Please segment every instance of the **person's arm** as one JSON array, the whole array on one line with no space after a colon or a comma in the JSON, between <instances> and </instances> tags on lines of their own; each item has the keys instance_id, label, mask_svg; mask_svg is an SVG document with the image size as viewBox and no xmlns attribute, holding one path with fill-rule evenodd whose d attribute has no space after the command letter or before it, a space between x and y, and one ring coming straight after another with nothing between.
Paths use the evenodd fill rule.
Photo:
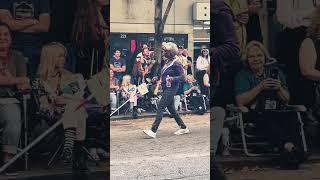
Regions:
<instances>
[{"instance_id":1,"label":"person's arm","mask_svg":"<svg viewBox=\"0 0 320 180\"><path fill-rule=\"evenodd\" d=\"M205 87L210 87L209 79L209 75L206 73L203 78L203 82Z\"/></svg>"},{"instance_id":2,"label":"person's arm","mask_svg":"<svg viewBox=\"0 0 320 180\"><path fill-rule=\"evenodd\" d=\"M203 59L199 56L197 59L196 63L196 67L198 70L202 70L202 64L201 59Z\"/></svg>"},{"instance_id":3,"label":"person's arm","mask_svg":"<svg viewBox=\"0 0 320 180\"><path fill-rule=\"evenodd\" d=\"M300 70L303 76L304 76L308 79L316 81L320 81L320 71L315 68L317 59L317 55L315 47L313 42L309 37L302 42L299 53L299 62Z\"/></svg>"},{"instance_id":4,"label":"person's arm","mask_svg":"<svg viewBox=\"0 0 320 180\"><path fill-rule=\"evenodd\" d=\"M236 96L236 101L238 106L243 106L248 104L254 100L259 93L263 90L262 86L259 85L255 87L250 90L245 92L241 94Z\"/></svg>"},{"instance_id":5,"label":"person's arm","mask_svg":"<svg viewBox=\"0 0 320 180\"><path fill-rule=\"evenodd\" d=\"M37 32L35 33L47 32L49 31L50 21L50 0L42 0L38 2L40 3L38 7L39 15L38 23L34 25L27 28L28 29L23 30L23 32L30 32L32 33Z\"/></svg>"},{"instance_id":6,"label":"person's arm","mask_svg":"<svg viewBox=\"0 0 320 180\"><path fill-rule=\"evenodd\" d=\"M189 84L185 84L184 87L184 95L187 96L191 93L192 89L192 88L187 85Z\"/></svg>"},{"instance_id":7,"label":"person's arm","mask_svg":"<svg viewBox=\"0 0 320 180\"><path fill-rule=\"evenodd\" d=\"M2 9L0 11L0 22L7 24L12 31L22 31L27 28L32 26L40 22L34 19L19 20L15 20L12 16L12 15L8 10Z\"/></svg>"},{"instance_id":8,"label":"person's arm","mask_svg":"<svg viewBox=\"0 0 320 180\"><path fill-rule=\"evenodd\" d=\"M120 72L126 72L126 66L124 66L126 65L122 66Z\"/></svg>"},{"instance_id":9,"label":"person's arm","mask_svg":"<svg viewBox=\"0 0 320 180\"><path fill-rule=\"evenodd\" d=\"M277 93L280 98L284 103L288 103L290 99L290 95L288 90L282 87L280 87L279 91L277 92L279 93Z\"/></svg>"},{"instance_id":10,"label":"person's arm","mask_svg":"<svg viewBox=\"0 0 320 180\"><path fill-rule=\"evenodd\" d=\"M220 60L223 62L230 60L232 60L238 58L240 62L240 50L238 45L237 38L235 33L235 29L233 19L230 13L230 12L225 11L221 11L218 13L214 14L215 16L213 24L213 25L217 27L215 29L213 34L212 32L212 39L216 39L215 41L220 43L217 45L213 44L212 51L212 59L216 61L216 60Z\"/></svg>"},{"instance_id":11,"label":"person's arm","mask_svg":"<svg viewBox=\"0 0 320 180\"><path fill-rule=\"evenodd\" d=\"M48 14L41 14L39 18L39 19L38 23L37 23L33 25L28 27L21 32L27 32L31 33L38 32L36 33L43 32L47 32L49 31L50 21L50 15Z\"/></svg>"},{"instance_id":12,"label":"person's arm","mask_svg":"<svg viewBox=\"0 0 320 180\"><path fill-rule=\"evenodd\" d=\"M115 72L117 72L113 64L110 64L110 69Z\"/></svg>"},{"instance_id":13,"label":"person's arm","mask_svg":"<svg viewBox=\"0 0 320 180\"><path fill-rule=\"evenodd\" d=\"M175 70L177 71L177 75L174 77L172 77L173 81L176 82L184 81L184 71L182 65L181 64L177 65L179 64L173 66L176 66Z\"/></svg>"}]
</instances>

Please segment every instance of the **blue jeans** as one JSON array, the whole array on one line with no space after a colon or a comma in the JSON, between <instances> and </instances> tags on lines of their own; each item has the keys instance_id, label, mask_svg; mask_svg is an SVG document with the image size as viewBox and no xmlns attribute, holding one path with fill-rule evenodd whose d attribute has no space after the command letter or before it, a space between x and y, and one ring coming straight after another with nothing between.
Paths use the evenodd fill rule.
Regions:
<instances>
[{"instance_id":1,"label":"blue jeans","mask_svg":"<svg viewBox=\"0 0 320 180\"><path fill-rule=\"evenodd\" d=\"M16 154L20 138L21 128L21 110L19 104L0 104L0 123L2 128L3 126L2 139L2 151L8 153L12 154Z\"/></svg>"},{"instance_id":2,"label":"blue jeans","mask_svg":"<svg viewBox=\"0 0 320 180\"><path fill-rule=\"evenodd\" d=\"M21 52L24 56L28 58L28 71L29 75L31 78L35 78L37 74L37 71L40 60L41 49L41 45L37 44L38 45L26 44L13 44L12 47L14 49Z\"/></svg>"},{"instance_id":3,"label":"blue jeans","mask_svg":"<svg viewBox=\"0 0 320 180\"><path fill-rule=\"evenodd\" d=\"M211 126L210 130L211 138L211 143L213 150L213 154L214 156L217 150L218 143L222 133L224 121L226 114L225 110L221 107L215 106L216 107L212 107L210 112L211 120Z\"/></svg>"}]
</instances>

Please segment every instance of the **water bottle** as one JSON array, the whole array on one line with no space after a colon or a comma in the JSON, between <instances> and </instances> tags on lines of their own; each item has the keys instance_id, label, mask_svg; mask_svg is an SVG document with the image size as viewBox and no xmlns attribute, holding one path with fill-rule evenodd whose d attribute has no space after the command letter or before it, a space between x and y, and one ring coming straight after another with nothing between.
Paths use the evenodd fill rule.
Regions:
<instances>
[{"instance_id":1,"label":"water bottle","mask_svg":"<svg viewBox=\"0 0 320 180\"><path fill-rule=\"evenodd\" d=\"M170 75L167 75L166 82L166 87L171 87L171 82L168 80L169 76Z\"/></svg>"}]
</instances>

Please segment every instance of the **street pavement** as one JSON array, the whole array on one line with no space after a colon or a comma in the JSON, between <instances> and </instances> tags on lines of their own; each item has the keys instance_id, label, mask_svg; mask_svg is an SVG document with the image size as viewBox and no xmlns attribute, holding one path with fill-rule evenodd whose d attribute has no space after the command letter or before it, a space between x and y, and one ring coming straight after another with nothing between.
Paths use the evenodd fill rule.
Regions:
<instances>
[{"instance_id":1,"label":"street pavement","mask_svg":"<svg viewBox=\"0 0 320 180\"><path fill-rule=\"evenodd\" d=\"M265 168L261 169L257 168L249 168L245 167L239 170L237 170L231 173L232 174L227 174L228 180L320 180L320 164L303 164L299 170L281 170L277 168Z\"/></svg>"},{"instance_id":2,"label":"street pavement","mask_svg":"<svg viewBox=\"0 0 320 180\"><path fill-rule=\"evenodd\" d=\"M190 134L177 136L172 133L178 129L178 127L174 120L170 118L164 118L159 128L156 139L147 139L142 130L150 128L155 118L147 118L138 120L120 121L113 121L111 124L111 131L110 157L111 161L110 170L110 176L111 180L126 180L141 179L145 180L160 179L184 179L193 180L210 179L210 125L209 114L203 115L183 115L182 118L190 130Z\"/></svg>"}]
</instances>

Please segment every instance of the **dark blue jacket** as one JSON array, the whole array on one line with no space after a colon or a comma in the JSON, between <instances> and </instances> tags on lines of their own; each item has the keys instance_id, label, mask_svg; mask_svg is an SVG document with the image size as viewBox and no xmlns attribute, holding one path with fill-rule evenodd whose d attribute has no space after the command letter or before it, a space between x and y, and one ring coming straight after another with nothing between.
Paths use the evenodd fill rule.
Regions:
<instances>
[{"instance_id":1,"label":"dark blue jacket","mask_svg":"<svg viewBox=\"0 0 320 180\"><path fill-rule=\"evenodd\" d=\"M231 69L237 64L241 64L240 57L240 51L236 35L234 24L234 16L231 10L227 4L225 4L223 0L212 0L211 3L211 49L211 73L210 82L211 86L210 93L211 99L215 94L215 92L219 86L222 86L222 77L230 71L234 71Z\"/></svg>"}]
</instances>

